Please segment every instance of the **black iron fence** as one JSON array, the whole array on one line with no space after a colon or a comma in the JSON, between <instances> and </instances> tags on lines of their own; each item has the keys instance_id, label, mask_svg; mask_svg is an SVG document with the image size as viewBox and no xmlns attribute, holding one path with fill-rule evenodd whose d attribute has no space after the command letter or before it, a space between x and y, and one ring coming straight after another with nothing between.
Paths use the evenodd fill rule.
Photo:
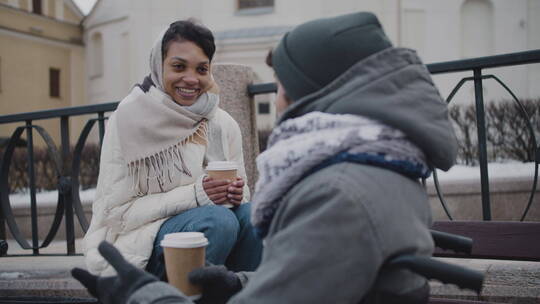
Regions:
<instances>
[{"instance_id":1,"label":"black iron fence","mask_svg":"<svg viewBox=\"0 0 540 304\"><path fill-rule=\"evenodd\" d=\"M56 235L62 221L65 220L67 255L75 255L75 230L74 215L76 215L79 223L85 232L88 228L88 221L85 217L79 196L79 185L78 178L82 151L91 130L97 121L99 128L100 140L103 139L105 128L105 113L115 110L118 103L107 103L96 105L66 108L43 111L0 116L0 124L19 123L24 124L16 128L4 149L0 165L0 239L6 239L6 224L14 238L23 249L32 250L32 255L39 255L41 248L47 247ZM34 158L34 132L42 137L46 145L48 152L53 157L55 170L58 177L58 198L55 215L51 226L44 240L40 244L38 234L38 216L36 198L36 191ZM29 244L16 223L9 199L9 183L8 178L10 165L14 150L24 132L26 136L26 146L28 158L28 167L32 244ZM69 121L71 117L92 114L96 117L89 119L83 129L72 152L71 150ZM34 123L46 119L59 119L61 140L60 151L47 131Z\"/></svg>"},{"instance_id":2,"label":"black iron fence","mask_svg":"<svg viewBox=\"0 0 540 304\"><path fill-rule=\"evenodd\" d=\"M507 91L519 108L520 115L523 115L527 123L527 128L531 136L532 146L534 150L532 153L535 157L535 165L534 180L527 204L523 212L520 220L523 221L527 215L533 201L536 190L538 178L538 168L540 161L540 148L537 144L536 135L530 117L525 108L510 88L501 80L497 76L490 74L483 74L483 70L491 68L495 68L537 63L540 63L540 50L532 50L523 52L452 61L438 63L428 64L427 67L431 74L441 74L457 72L472 72L472 77L466 77L461 79L454 88L446 99L447 103L451 102L456 94L465 83L472 81L474 84L474 88L478 144L478 156L480 168L482 203L482 210L483 220L491 220L491 209L488 168L486 128L484 99L483 94L483 80L489 79L493 79ZM249 93L254 95L259 94L275 93L277 88L275 83L265 83L252 85L248 87ZM434 170L433 175L435 188L443 208L449 219L453 220L452 215L448 208L439 183L436 170Z\"/></svg>"},{"instance_id":3,"label":"black iron fence","mask_svg":"<svg viewBox=\"0 0 540 304\"><path fill-rule=\"evenodd\" d=\"M101 141L105 130L105 113L114 111L119 103L114 103L66 108L35 112L0 116L0 124L20 123L9 140L2 156L0 166L0 240L6 238L6 224L14 238L23 249L32 250L32 255L39 255L40 248L47 247L54 238L63 219L65 220L67 255L75 255L75 215L84 232L88 229L88 221L85 217L79 196L79 172L82 150L91 131L97 123ZM457 72L472 72L472 76L461 79L447 98L447 102L451 102L458 90L466 83L472 81L474 85L478 143L478 156L480 165L483 220L491 220L491 207L489 191L487 160L486 125L484 109L483 80L493 79L503 87L512 97L528 122L528 127L533 143L535 159L535 167L534 180L528 202L521 218L524 221L534 198L538 176L538 168L540 161L540 151L529 115L518 99L508 86L493 74L483 74L483 69L540 63L540 50L524 52L438 63L426 65L432 74L439 74ZM49 152L53 156L58 179L58 198L54 220L45 239L40 243L38 236L38 228L34 162L33 158L34 142L33 135L36 133L43 138ZM32 245L24 238L14 218L9 198L8 175L13 152L24 132L26 136L26 147L28 154L28 167L32 237ZM89 114L95 116L87 121L73 150L70 149L69 122L71 117ZM59 119L61 134L61 141L59 150L46 130L34 123L44 119ZM276 83L252 84L247 89L250 95L264 94L276 92ZM452 219L439 185L436 172L434 172L434 183L442 205L449 218Z\"/></svg>"}]
</instances>

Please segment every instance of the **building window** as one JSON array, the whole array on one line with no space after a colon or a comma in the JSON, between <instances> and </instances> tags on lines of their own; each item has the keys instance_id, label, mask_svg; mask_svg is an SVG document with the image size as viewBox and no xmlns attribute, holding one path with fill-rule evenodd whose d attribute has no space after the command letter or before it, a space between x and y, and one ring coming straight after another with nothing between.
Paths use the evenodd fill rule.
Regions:
<instances>
[{"instance_id":1,"label":"building window","mask_svg":"<svg viewBox=\"0 0 540 304\"><path fill-rule=\"evenodd\" d=\"M254 11L262 9L273 9L274 5L274 0L238 0L238 10L247 10Z\"/></svg>"},{"instance_id":2,"label":"building window","mask_svg":"<svg viewBox=\"0 0 540 304\"><path fill-rule=\"evenodd\" d=\"M8 3L7 4L11 6L16 8L20 8L19 0L10 0L6 2Z\"/></svg>"},{"instance_id":3,"label":"building window","mask_svg":"<svg viewBox=\"0 0 540 304\"><path fill-rule=\"evenodd\" d=\"M54 4L54 15L56 19L60 20L64 20L64 5L63 0L56 0ZM53 14L53 10L50 11L51 15Z\"/></svg>"},{"instance_id":4,"label":"building window","mask_svg":"<svg viewBox=\"0 0 540 304\"><path fill-rule=\"evenodd\" d=\"M60 98L60 69L52 68L50 68L49 71L50 92L50 97Z\"/></svg>"},{"instance_id":5,"label":"building window","mask_svg":"<svg viewBox=\"0 0 540 304\"><path fill-rule=\"evenodd\" d=\"M461 7L461 51L464 58L493 55L494 37L494 11L493 4L488 0L466 0Z\"/></svg>"},{"instance_id":6,"label":"building window","mask_svg":"<svg viewBox=\"0 0 540 304\"><path fill-rule=\"evenodd\" d=\"M89 67L90 71L90 78L96 78L102 76L103 72L103 42L102 33L96 32L91 36L90 55L90 63Z\"/></svg>"},{"instance_id":7,"label":"building window","mask_svg":"<svg viewBox=\"0 0 540 304\"><path fill-rule=\"evenodd\" d=\"M261 102L259 103L258 104L258 113L261 114L270 114L270 104L267 102Z\"/></svg>"},{"instance_id":8,"label":"building window","mask_svg":"<svg viewBox=\"0 0 540 304\"><path fill-rule=\"evenodd\" d=\"M400 28L402 40L401 41L402 46L414 49L418 52L421 58L422 58L425 53L426 39L426 12L422 9L411 9L407 8L403 10L402 17L402 24Z\"/></svg>"},{"instance_id":9,"label":"building window","mask_svg":"<svg viewBox=\"0 0 540 304\"><path fill-rule=\"evenodd\" d=\"M36 14L42 14L42 0L33 0L32 3L32 12Z\"/></svg>"}]
</instances>

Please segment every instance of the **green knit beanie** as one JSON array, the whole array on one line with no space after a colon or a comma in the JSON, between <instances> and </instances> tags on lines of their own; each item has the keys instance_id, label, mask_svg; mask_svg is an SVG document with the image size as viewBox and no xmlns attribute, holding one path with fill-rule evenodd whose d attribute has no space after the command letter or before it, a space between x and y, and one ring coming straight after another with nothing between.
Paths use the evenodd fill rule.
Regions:
<instances>
[{"instance_id":1,"label":"green knit beanie","mask_svg":"<svg viewBox=\"0 0 540 304\"><path fill-rule=\"evenodd\" d=\"M392 46L376 16L368 12L360 12L340 16L315 20L299 25L284 36L272 54L272 64L276 74L291 99L295 101L324 87L335 79L359 61L375 53Z\"/></svg>"}]
</instances>

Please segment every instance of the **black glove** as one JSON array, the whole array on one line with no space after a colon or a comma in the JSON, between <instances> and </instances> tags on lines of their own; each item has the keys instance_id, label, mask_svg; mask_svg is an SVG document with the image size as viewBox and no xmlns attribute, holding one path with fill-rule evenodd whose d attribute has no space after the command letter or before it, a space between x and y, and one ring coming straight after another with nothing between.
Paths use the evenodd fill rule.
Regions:
<instances>
[{"instance_id":1,"label":"black glove","mask_svg":"<svg viewBox=\"0 0 540 304\"><path fill-rule=\"evenodd\" d=\"M92 295L99 299L102 304L121 304L126 303L131 295L140 288L145 285L150 283L159 281L156 277L145 271L134 266L125 260L117 249L109 243L104 241L99 245L98 249L101 254L113 267L117 272L118 276L100 277L91 274L85 270L78 268L74 268L71 272L73 277L82 283Z\"/></svg>"},{"instance_id":2,"label":"black glove","mask_svg":"<svg viewBox=\"0 0 540 304\"><path fill-rule=\"evenodd\" d=\"M202 287L202 297L196 302L199 304L218 304L225 303L233 296L242 289L242 285L238 276L233 271L228 271L226 267L222 265L218 266L209 266L193 270L188 276L189 280L192 284L198 285Z\"/></svg>"}]
</instances>

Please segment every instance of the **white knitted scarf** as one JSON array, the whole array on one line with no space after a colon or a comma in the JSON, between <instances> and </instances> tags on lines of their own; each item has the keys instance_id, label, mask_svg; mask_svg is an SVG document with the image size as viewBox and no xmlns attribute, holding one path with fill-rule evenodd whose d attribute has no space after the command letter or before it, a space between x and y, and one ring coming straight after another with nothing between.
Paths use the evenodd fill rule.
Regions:
<instances>
[{"instance_id":1,"label":"white knitted scarf","mask_svg":"<svg viewBox=\"0 0 540 304\"><path fill-rule=\"evenodd\" d=\"M256 160L259 173L259 177L252 202L252 215L251 220L259 237L265 236L272 219L278 207L283 203L282 198L296 183L308 173L326 161L339 154L345 152L349 155L378 158L377 163L381 163L385 167L392 169L395 164L404 164L417 170L419 175L429 175L429 170L423 152L406 138L403 132L370 119L355 115L346 115L330 114L319 112L312 112L297 118L286 120L273 130L268 143L269 148L258 156Z\"/></svg>"},{"instance_id":2,"label":"white knitted scarf","mask_svg":"<svg viewBox=\"0 0 540 304\"><path fill-rule=\"evenodd\" d=\"M165 91L162 84L162 41L165 30L155 42L151 52L150 61L151 76L146 78L142 85L135 86L127 97L120 103L116 112L118 125L120 146L132 181L132 189L135 195L141 196L151 192L162 192L167 191L177 186L182 175L192 176L191 172L184 161L183 148L186 143L192 141L201 144L206 144L208 124L208 120L212 118L218 106L219 96L208 92L201 95L192 106L182 106L176 103Z\"/></svg>"}]
</instances>

